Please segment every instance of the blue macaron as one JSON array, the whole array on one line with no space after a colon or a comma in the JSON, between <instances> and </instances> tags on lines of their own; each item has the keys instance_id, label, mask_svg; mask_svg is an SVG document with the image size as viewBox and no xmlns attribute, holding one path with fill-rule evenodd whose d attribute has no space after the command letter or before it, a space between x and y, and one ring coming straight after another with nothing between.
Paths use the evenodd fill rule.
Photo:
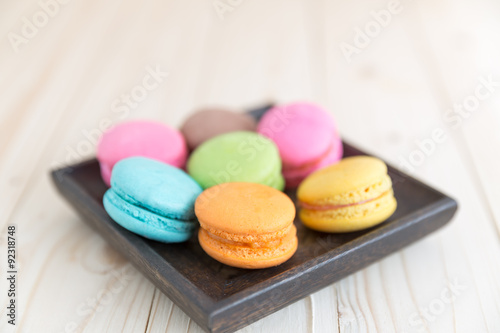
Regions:
<instances>
[{"instance_id":1,"label":"blue macaron","mask_svg":"<svg viewBox=\"0 0 500 333\"><path fill-rule=\"evenodd\" d=\"M176 243L188 240L193 234L198 224L194 211L194 204L197 198L202 192L202 188L188 175L182 170L152 159L141 157L130 157L122 160L114 165L111 181L111 187L105 194L103 200L104 208L112 219L123 227L146 238L166 243Z\"/></svg>"}]
</instances>

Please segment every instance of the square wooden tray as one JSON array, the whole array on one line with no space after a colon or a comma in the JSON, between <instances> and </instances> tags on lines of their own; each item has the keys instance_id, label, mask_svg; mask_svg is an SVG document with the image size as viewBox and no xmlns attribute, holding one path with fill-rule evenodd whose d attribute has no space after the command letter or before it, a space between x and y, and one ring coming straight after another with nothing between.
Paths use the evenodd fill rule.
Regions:
<instances>
[{"instance_id":1,"label":"square wooden tray","mask_svg":"<svg viewBox=\"0 0 500 333\"><path fill-rule=\"evenodd\" d=\"M458 210L456 201L389 166L389 173L393 181L398 207L394 215L381 225L363 231L345 234L328 234L306 229L297 217L295 223L298 231L299 247L295 255L287 262L277 267L263 270L248 270L233 268L219 263L204 253L195 237L183 244L163 244L143 238L126 230L114 222L105 211L102 204L103 195L107 188L101 179L97 160L92 160L53 171L52 178L59 191L81 216L83 220L94 228L116 249L132 262L148 279L206 331L213 332L231 332L244 327L313 293L361 269L427 235L446 224ZM361 151L344 142L345 156L364 155ZM296 202L295 192L286 193Z\"/></svg>"}]
</instances>

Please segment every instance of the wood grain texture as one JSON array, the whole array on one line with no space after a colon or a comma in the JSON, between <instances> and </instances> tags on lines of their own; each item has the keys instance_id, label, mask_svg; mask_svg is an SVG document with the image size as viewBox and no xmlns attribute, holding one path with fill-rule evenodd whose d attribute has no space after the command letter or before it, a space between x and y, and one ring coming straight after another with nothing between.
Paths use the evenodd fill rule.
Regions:
<instances>
[{"instance_id":1,"label":"wood grain texture","mask_svg":"<svg viewBox=\"0 0 500 333\"><path fill-rule=\"evenodd\" d=\"M19 226L19 332L45 331L50 332L201 332L200 328L137 272L123 275L130 266L59 199L49 181L46 171L57 165L65 165L92 156L94 148L84 133L98 129L102 120L120 121L125 119L154 118L178 126L187 114L198 107L214 104L240 108L270 100L281 102L306 99L323 104L336 118L344 138L396 165L419 148L415 142L429 138L435 128L443 128L449 136L411 174L454 196L462 205L454 222L440 232L245 328L243 332L495 332L500 331L500 247L498 195L499 135L499 91L494 93L456 130L443 121L443 113L475 91L479 77L490 74L499 79L500 30L498 2L492 0L468 1L431 0L401 1L403 10L348 64L338 45L353 41L356 27L362 28L373 19L369 12L387 8L389 1L283 1L244 1L220 20L210 1L124 1L71 0L16 54L7 39L8 32L20 33L23 15L30 18L40 8L37 0L0 2L0 183L2 194L0 202L0 258L5 258L5 227L9 222ZM169 77L123 118L112 109L112 102L142 82L147 67L157 65L169 73ZM431 304L438 304L444 289L455 280L466 288L452 301L434 314L428 311ZM12 327L5 326L5 279L0 275L0 331L12 332Z\"/></svg>"}]
</instances>

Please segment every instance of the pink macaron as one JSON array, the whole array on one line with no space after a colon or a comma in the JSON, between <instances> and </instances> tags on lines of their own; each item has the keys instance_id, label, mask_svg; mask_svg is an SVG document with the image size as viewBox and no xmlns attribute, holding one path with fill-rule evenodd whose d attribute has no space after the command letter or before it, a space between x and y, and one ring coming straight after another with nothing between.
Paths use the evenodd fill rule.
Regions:
<instances>
[{"instance_id":1,"label":"pink macaron","mask_svg":"<svg viewBox=\"0 0 500 333\"><path fill-rule=\"evenodd\" d=\"M187 146L184 138L180 132L163 124L151 121L131 121L116 125L105 133L102 137L97 148L97 159L99 160L102 178L109 187L113 167L117 162L125 158L136 156L148 157L168 164L180 168L184 168L185 166L188 154Z\"/></svg>"},{"instance_id":2,"label":"pink macaron","mask_svg":"<svg viewBox=\"0 0 500 333\"><path fill-rule=\"evenodd\" d=\"M286 188L295 188L309 175L315 171L338 162L342 158L343 150L342 142L338 134L336 126L332 116L326 111L318 106L310 103L301 102L277 106L268 111L261 120L258 127L258 132L274 141L278 147L283 163L283 174L286 180Z\"/></svg>"}]
</instances>

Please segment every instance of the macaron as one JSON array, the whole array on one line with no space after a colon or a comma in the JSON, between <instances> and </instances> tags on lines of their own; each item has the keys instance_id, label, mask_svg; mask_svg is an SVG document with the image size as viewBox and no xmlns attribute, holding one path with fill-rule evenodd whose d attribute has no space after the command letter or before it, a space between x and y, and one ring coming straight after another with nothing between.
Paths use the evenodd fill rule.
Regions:
<instances>
[{"instance_id":1,"label":"macaron","mask_svg":"<svg viewBox=\"0 0 500 333\"><path fill-rule=\"evenodd\" d=\"M166 243L176 243L188 240L193 234L198 224L194 212L194 206L196 199L202 192L201 187L188 175L180 169L152 159L141 157L131 157L119 161L114 167L111 180L111 187L104 195L103 202L105 210L114 221L126 229L149 239Z\"/></svg>"},{"instance_id":2,"label":"macaron","mask_svg":"<svg viewBox=\"0 0 500 333\"><path fill-rule=\"evenodd\" d=\"M189 174L205 189L220 184L232 182L247 182L258 183L272 187L279 190L283 190L284 186L284 181L281 171L282 166L280 156L276 145L270 140L254 132L241 131L220 135L207 141L197 148L192 154L188 162L187 169Z\"/></svg>"},{"instance_id":3,"label":"macaron","mask_svg":"<svg viewBox=\"0 0 500 333\"><path fill-rule=\"evenodd\" d=\"M271 267L279 265L291 258L297 249L298 241L296 234L296 228L293 223L295 216L295 205L288 196L277 190L264 185L252 183L226 183L211 188L203 192L197 200L195 206L195 212L201 226L198 233L199 242L204 251L215 260L230 266L249 269L258 269Z\"/></svg>"},{"instance_id":4,"label":"macaron","mask_svg":"<svg viewBox=\"0 0 500 333\"><path fill-rule=\"evenodd\" d=\"M100 164L101 174L106 185L110 186L111 173L115 164L119 161L128 157L139 156L151 158L171 165L175 167L181 168L185 167L188 154L186 143L181 133L177 130L160 123L149 121L131 121L116 125L105 133L101 138L97 148L97 158Z\"/></svg>"},{"instance_id":5,"label":"macaron","mask_svg":"<svg viewBox=\"0 0 500 333\"><path fill-rule=\"evenodd\" d=\"M374 226L386 220L395 212L397 205L392 186L391 179L388 174L386 164L378 158L366 156L357 156L344 159L336 164L318 171L310 175L299 187L297 193L300 209L300 218L306 226L317 231L339 233L357 231Z\"/></svg>"},{"instance_id":6,"label":"macaron","mask_svg":"<svg viewBox=\"0 0 500 333\"><path fill-rule=\"evenodd\" d=\"M274 107L265 114L258 125L257 132L269 138L275 142L279 150L283 164L283 174L286 180L286 188L296 188L307 176L315 171L338 162L342 158L343 148L333 117L328 112L316 105L309 103L294 103Z\"/></svg>"},{"instance_id":7,"label":"macaron","mask_svg":"<svg viewBox=\"0 0 500 333\"><path fill-rule=\"evenodd\" d=\"M184 123L180 129L186 140L189 149L193 151L204 142L219 135L231 132L240 131L256 131L257 123L255 119L245 113L217 108L211 108L198 111L189 117Z\"/></svg>"}]
</instances>

